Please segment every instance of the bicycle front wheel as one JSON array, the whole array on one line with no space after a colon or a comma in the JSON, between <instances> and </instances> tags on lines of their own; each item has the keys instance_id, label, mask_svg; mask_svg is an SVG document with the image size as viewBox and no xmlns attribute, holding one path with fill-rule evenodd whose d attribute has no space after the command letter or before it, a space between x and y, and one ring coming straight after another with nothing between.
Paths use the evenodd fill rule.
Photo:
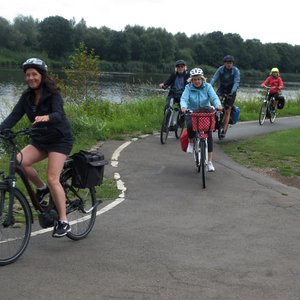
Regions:
<instances>
[{"instance_id":1,"label":"bicycle front wheel","mask_svg":"<svg viewBox=\"0 0 300 300\"><path fill-rule=\"evenodd\" d=\"M201 154L201 152L199 144L199 140L200 139L196 138L194 140L194 153L193 151L196 168L196 170L199 174L200 170Z\"/></svg>"},{"instance_id":2,"label":"bicycle front wheel","mask_svg":"<svg viewBox=\"0 0 300 300\"><path fill-rule=\"evenodd\" d=\"M160 136L161 144L165 144L168 137L169 131L170 129L169 125L170 123L170 119L172 115L172 113L170 109L166 109L164 116L164 117L161 128L161 132Z\"/></svg>"},{"instance_id":3,"label":"bicycle front wheel","mask_svg":"<svg viewBox=\"0 0 300 300\"><path fill-rule=\"evenodd\" d=\"M9 204L10 192L8 187L0 187L0 266L3 266L12 263L18 259L24 252L28 244L30 239L32 219L31 216L31 212L27 201L22 193L17 189L15 189L15 195L12 208L12 214L9 218Z\"/></svg>"},{"instance_id":4,"label":"bicycle front wheel","mask_svg":"<svg viewBox=\"0 0 300 300\"><path fill-rule=\"evenodd\" d=\"M275 120L277 115L277 108L273 108L272 104L273 104L271 100L270 102L269 108L270 114L270 123L274 123Z\"/></svg>"},{"instance_id":5,"label":"bicycle front wheel","mask_svg":"<svg viewBox=\"0 0 300 300\"><path fill-rule=\"evenodd\" d=\"M263 101L263 102L260 109L259 116L259 124L262 125L264 124L267 114L268 109L268 105L267 101Z\"/></svg>"},{"instance_id":6,"label":"bicycle front wheel","mask_svg":"<svg viewBox=\"0 0 300 300\"><path fill-rule=\"evenodd\" d=\"M72 174L70 169L67 173L62 176L61 182L64 189L65 190L66 200L67 217L71 227L71 231L67 233L67 237L73 240L79 240L85 238L89 234L93 227L96 219L97 205L95 189L93 188L79 188L72 186Z\"/></svg>"},{"instance_id":7,"label":"bicycle front wheel","mask_svg":"<svg viewBox=\"0 0 300 300\"><path fill-rule=\"evenodd\" d=\"M201 173L202 181L202 187L205 188L206 188L206 145L205 140L201 139L200 142L201 159L200 164Z\"/></svg>"}]
</instances>

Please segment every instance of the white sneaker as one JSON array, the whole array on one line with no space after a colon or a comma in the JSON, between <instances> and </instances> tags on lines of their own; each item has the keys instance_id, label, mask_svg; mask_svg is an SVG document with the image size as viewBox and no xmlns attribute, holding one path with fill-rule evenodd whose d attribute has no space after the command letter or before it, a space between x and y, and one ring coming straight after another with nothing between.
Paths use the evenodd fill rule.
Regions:
<instances>
[{"instance_id":1,"label":"white sneaker","mask_svg":"<svg viewBox=\"0 0 300 300\"><path fill-rule=\"evenodd\" d=\"M207 168L208 172L214 172L215 170L214 165L213 167L212 161L208 161Z\"/></svg>"},{"instance_id":2,"label":"white sneaker","mask_svg":"<svg viewBox=\"0 0 300 300\"><path fill-rule=\"evenodd\" d=\"M193 153L193 143L188 143L188 146L186 152L189 153Z\"/></svg>"}]
</instances>

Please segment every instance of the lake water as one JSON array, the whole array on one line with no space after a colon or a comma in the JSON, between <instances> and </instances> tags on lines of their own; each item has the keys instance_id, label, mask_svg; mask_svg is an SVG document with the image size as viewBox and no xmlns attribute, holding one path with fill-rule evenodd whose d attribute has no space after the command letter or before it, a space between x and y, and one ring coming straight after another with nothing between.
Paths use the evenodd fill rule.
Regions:
<instances>
[{"instance_id":1,"label":"lake water","mask_svg":"<svg viewBox=\"0 0 300 300\"><path fill-rule=\"evenodd\" d=\"M158 84L167 78L169 74L142 74L108 73L102 73L99 82L99 89L101 98L107 100L119 103L126 101L138 100L142 100L150 96L155 96L159 95L165 97L167 96L167 90L160 90ZM19 70L11 70L0 69L0 99L1 103L0 114L0 118L7 113L7 105L13 105L18 99L21 93L26 87L24 80L24 73ZM263 79L252 80L247 82L242 77L241 85L239 89L237 98L239 101L252 99L258 97L259 86ZM285 82L286 89L283 92L287 100L287 101L295 99L300 93L300 82Z\"/></svg>"}]
</instances>

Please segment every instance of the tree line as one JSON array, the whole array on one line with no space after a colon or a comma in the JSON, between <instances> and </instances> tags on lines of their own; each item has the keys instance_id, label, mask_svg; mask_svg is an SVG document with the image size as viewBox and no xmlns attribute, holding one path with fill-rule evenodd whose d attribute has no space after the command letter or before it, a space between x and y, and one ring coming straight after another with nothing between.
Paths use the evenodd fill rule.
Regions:
<instances>
[{"instance_id":1,"label":"tree line","mask_svg":"<svg viewBox=\"0 0 300 300\"><path fill-rule=\"evenodd\" d=\"M122 31L113 30L105 26L99 28L93 27L87 27L85 20L81 19L77 24L74 19L68 20L60 16L51 16L39 21L30 16L18 15L12 23L0 16L0 66L19 66L20 61L32 56L40 56L53 66L60 67L67 63L67 59L82 42L89 49L93 49L94 53L100 58L102 71L136 72L169 72L174 66L175 59L183 59L187 61L188 66L205 66L209 68L215 68L222 64L222 58L227 54L233 55L236 59L236 63L241 69L246 70L268 72L270 68L277 66L282 73L300 73L300 45L293 45L285 43L262 43L257 39L251 39L243 40L239 34L233 33L224 34L219 31L202 34L195 34L189 37L184 33L171 34L163 28L159 28L127 25Z\"/></svg>"}]
</instances>

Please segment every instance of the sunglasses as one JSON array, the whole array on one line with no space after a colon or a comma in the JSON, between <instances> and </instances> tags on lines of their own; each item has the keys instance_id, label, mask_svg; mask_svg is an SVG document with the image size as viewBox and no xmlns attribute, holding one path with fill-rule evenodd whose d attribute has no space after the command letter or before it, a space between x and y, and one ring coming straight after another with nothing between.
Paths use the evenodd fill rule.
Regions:
<instances>
[{"instance_id":1,"label":"sunglasses","mask_svg":"<svg viewBox=\"0 0 300 300\"><path fill-rule=\"evenodd\" d=\"M186 66L182 65L178 65L177 68L184 68Z\"/></svg>"},{"instance_id":2,"label":"sunglasses","mask_svg":"<svg viewBox=\"0 0 300 300\"><path fill-rule=\"evenodd\" d=\"M225 61L225 63L233 63L233 61Z\"/></svg>"}]
</instances>

